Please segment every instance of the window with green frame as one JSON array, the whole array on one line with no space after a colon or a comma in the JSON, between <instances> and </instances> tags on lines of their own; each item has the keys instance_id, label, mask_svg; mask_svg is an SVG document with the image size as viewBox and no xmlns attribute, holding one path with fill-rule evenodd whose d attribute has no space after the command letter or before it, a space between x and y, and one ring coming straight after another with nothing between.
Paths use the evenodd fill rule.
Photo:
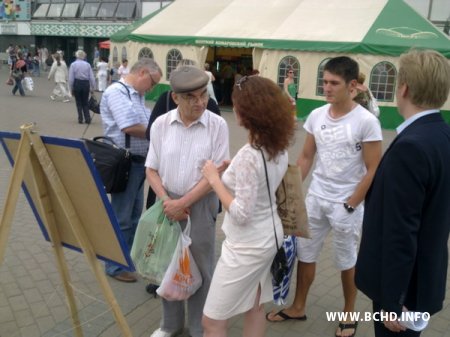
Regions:
<instances>
[{"instance_id":1,"label":"window with green frame","mask_svg":"<svg viewBox=\"0 0 450 337\"><path fill-rule=\"evenodd\" d=\"M372 93L377 100L382 101L387 101L391 102L394 101L395 93L395 85L397 72L393 64L389 62L384 61L375 65L372 70L370 78L369 87Z\"/></svg>"},{"instance_id":2,"label":"window with green frame","mask_svg":"<svg viewBox=\"0 0 450 337\"><path fill-rule=\"evenodd\" d=\"M285 56L280 62L278 68L277 82L280 87L283 88L285 77L286 79L288 70L292 69L294 72L294 79L298 89L299 88L300 70L300 64L297 58L292 56Z\"/></svg>"},{"instance_id":3,"label":"window with green frame","mask_svg":"<svg viewBox=\"0 0 450 337\"><path fill-rule=\"evenodd\" d=\"M175 69L182 58L182 55L180 51L176 49L172 49L167 53L166 66L166 79L169 80L171 72Z\"/></svg>"},{"instance_id":4,"label":"window with green frame","mask_svg":"<svg viewBox=\"0 0 450 337\"><path fill-rule=\"evenodd\" d=\"M330 59L331 58L326 58L319 64L317 77L316 94L318 96L324 96L323 79L324 72L324 68L326 64Z\"/></svg>"}]
</instances>

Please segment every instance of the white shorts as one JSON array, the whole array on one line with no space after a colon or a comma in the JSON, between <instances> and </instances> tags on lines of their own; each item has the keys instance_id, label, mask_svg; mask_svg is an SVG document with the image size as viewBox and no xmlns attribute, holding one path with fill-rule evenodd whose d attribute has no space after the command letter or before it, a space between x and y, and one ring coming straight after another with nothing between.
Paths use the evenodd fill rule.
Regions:
<instances>
[{"instance_id":1,"label":"white shorts","mask_svg":"<svg viewBox=\"0 0 450 337\"><path fill-rule=\"evenodd\" d=\"M297 256L300 261L307 263L311 263L316 262L325 240L329 232L333 232L334 261L337 268L342 271L352 268L356 263L358 246L360 239L364 209L364 205L358 205L353 213L350 213L344 208L343 203L333 202L308 194L305 201L308 214L308 220L310 228L311 239L297 238Z\"/></svg>"}]
</instances>

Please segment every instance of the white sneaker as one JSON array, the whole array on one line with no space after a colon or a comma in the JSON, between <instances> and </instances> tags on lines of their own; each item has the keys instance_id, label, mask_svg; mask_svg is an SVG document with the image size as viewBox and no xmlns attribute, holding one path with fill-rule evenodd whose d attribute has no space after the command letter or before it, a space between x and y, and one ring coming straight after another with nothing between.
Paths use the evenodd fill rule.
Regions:
<instances>
[{"instance_id":1,"label":"white sneaker","mask_svg":"<svg viewBox=\"0 0 450 337\"><path fill-rule=\"evenodd\" d=\"M53 102L55 100L55 96L51 95L50 97Z\"/></svg>"},{"instance_id":2,"label":"white sneaker","mask_svg":"<svg viewBox=\"0 0 450 337\"><path fill-rule=\"evenodd\" d=\"M63 102L65 103L70 102L70 99L64 99Z\"/></svg>"},{"instance_id":3,"label":"white sneaker","mask_svg":"<svg viewBox=\"0 0 450 337\"><path fill-rule=\"evenodd\" d=\"M172 337L172 334L164 331L159 328L160 329L155 330L150 336L151 337Z\"/></svg>"}]
</instances>

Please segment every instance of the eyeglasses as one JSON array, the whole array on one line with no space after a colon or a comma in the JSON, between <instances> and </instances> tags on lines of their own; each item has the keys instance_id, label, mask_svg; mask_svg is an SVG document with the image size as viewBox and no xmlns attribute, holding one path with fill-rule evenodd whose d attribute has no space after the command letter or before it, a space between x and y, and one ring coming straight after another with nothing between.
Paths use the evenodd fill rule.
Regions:
<instances>
[{"instance_id":1,"label":"eyeglasses","mask_svg":"<svg viewBox=\"0 0 450 337\"><path fill-rule=\"evenodd\" d=\"M293 71L288 71L288 73L293 73Z\"/></svg>"},{"instance_id":2,"label":"eyeglasses","mask_svg":"<svg viewBox=\"0 0 450 337\"><path fill-rule=\"evenodd\" d=\"M204 103L208 101L209 99L209 95L207 91L205 91L199 96L195 96L191 94L181 95L179 96L186 101L191 105L194 105L198 100L202 103Z\"/></svg>"},{"instance_id":3,"label":"eyeglasses","mask_svg":"<svg viewBox=\"0 0 450 337\"><path fill-rule=\"evenodd\" d=\"M156 81L151 72L147 70L147 71L144 72L150 77L151 83L150 89L147 91L151 91L159 82L159 81L160 80Z\"/></svg>"}]
</instances>

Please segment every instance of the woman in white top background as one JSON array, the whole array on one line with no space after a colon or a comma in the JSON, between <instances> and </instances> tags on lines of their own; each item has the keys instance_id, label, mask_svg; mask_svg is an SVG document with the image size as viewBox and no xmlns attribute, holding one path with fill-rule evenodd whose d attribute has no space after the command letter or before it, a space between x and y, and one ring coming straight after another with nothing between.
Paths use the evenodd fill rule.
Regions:
<instances>
[{"instance_id":1,"label":"woman in white top background","mask_svg":"<svg viewBox=\"0 0 450 337\"><path fill-rule=\"evenodd\" d=\"M123 58L122 63L118 69L118 73L120 77L121 78L126 75L129 74L130 70L128 67L128 60Z\"/></svg>"},{"instance_id":2,"label":"woman in white top background","mask_svg":"<svg viewBox=\"0 0 450 337\"><path fill-rule=\"evenodd\" d=\"M226 236L223 242L221 255L215 270L204 309L203 325L205 337L223 337L227 335L227 320L234 316L244 312L244 324L243 337L264 337L266 323L263 304L272 300L273 294L270 267L277 250L274 232L275 227L279 242L283 241L283 231L280 219L276 211L275 192L287 169L288 163L287 151L294 134L295 126L291 114L292 106L285 94L272 80L259 76L245 76L235 84L232 95L234 109L238 123L249 131L248 142L238 152L221 178L217 169L211 161L207 161L202 171L205 177L221 201L226 212L222 228ZM274 217L274 221L272 215L262 152L266 162Z\"/></svg>"},{"instance_id":3,"label":"woman in white top background","mask_svg":"<svg viewBox=\"0 0 450 337\"><path fill-rule=\"evenodd\" d=\"M108 71L109 69L107 61L108 61L105 57L101 57L99 62L97 64L97 69L98 89L101 92L105 91L108 84Z\"/></svg>"},{"instance_id":4,"label":"woman in white top background","mask_svg":"<svg viewBox=\"0 0 450 337\"><path fill-rule=\"evenodd\" d=\"M210 69L210 65L207 63L206 62L204 66L205 72L208 75L209 79L207 86L207 91L209 95L209 97L213 99L216 103L217 105L217 101L214 90L213 83L211 83L215 81L215 78L211 71L208 69Z\"/></svg>"},{"instance_id":5,"label":"woman in white top background","mask_svg":"<svg viewBox=\"0 0 450 337\"><path fill-rule=\"evenodd\" d=\"M66 64L59 53L55 53L57 54L52 55L54 61L51 67L50 71L48 75L48 80L50 80L54 75L55 87L51 96L49 97L54 101L57 97L61 97L65 103L70 102L70 96L67 85L68 81L68 69Z\"/></svg>"}]
</instances>

